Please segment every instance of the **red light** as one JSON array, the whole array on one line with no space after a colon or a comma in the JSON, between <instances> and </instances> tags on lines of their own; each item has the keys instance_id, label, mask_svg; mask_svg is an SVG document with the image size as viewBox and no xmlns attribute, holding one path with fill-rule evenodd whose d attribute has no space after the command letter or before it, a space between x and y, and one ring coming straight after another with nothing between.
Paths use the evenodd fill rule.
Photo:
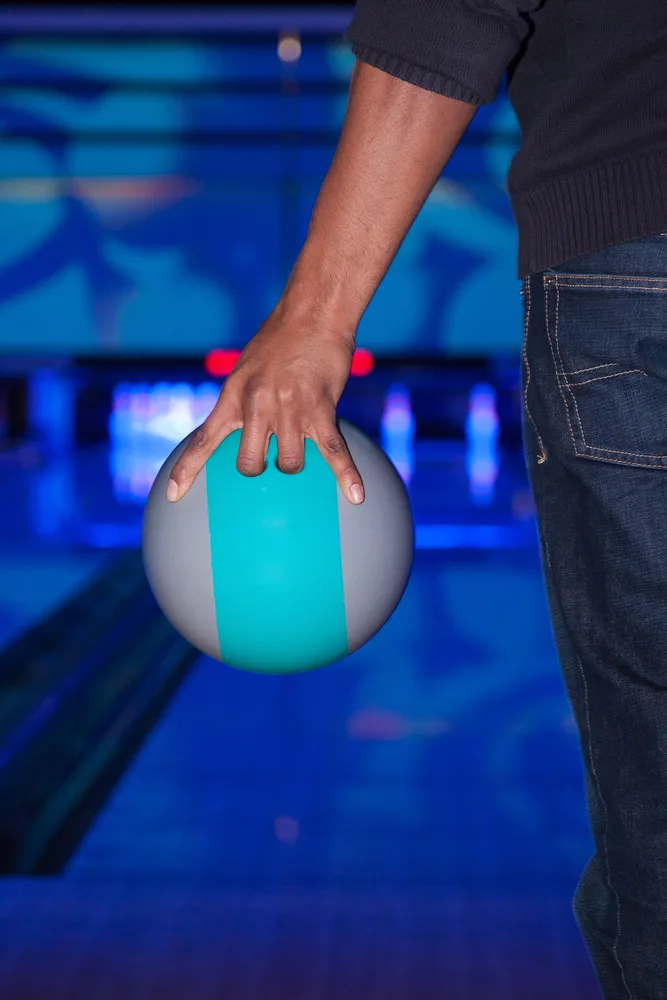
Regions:
<instances>
[{"instance_id":1,"label":"red light","mask_svg":"<svg viewBox=\"0 0 667 1000\"><path fill-rule=\"evenodd\" d=\"M371 351L363 348L358 348L354 353L352 361L351 374L357 377L364 377L371 373L375 365L375 360Z\"/></svg>"},{"instance_id":2,"label":"red light","mask_svg":"<svg viewBox=\"0 0 667 1000\"><path fill-rule=\"evenodd\" d=\"M212 349L205 358L205 366L207 373L214 377L224 377L231 373L240 357L241 352L237 350L221 349Z\"/></svg>"},{"instance_id":3,"label":"red light","mask_svg":"<svg viewBox=\"0 0 667 1000\"><path fill-rule=\"evenodd\" d=\"M225 349L212 349L205 358L205 366L207 373L214 377L225 377L231 373L239 359L241 352L237 350ZM367 349L360 348L354 351L351 368L351 375L357 377L365 377L373 371L375 364L373 353Z\"/></svg>"}]
</instances>

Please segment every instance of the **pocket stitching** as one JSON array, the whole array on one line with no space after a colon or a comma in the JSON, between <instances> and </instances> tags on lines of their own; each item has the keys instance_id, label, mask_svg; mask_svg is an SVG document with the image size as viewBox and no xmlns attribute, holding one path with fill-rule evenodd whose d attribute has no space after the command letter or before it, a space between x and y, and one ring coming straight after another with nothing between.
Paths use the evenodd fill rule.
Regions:
<instances>
[{"instance_id":1,"label":"pocket stitching","mask_svg":"<svg viewBox=\"0 0 667 1000\"><path fill-rule=\"evenodd\" d=\"M593 453L595 451L602 451L607 449L589 447L591 453L587 453L577 450L574 446L577 456L620 465L626 467L638 467L648 469L664 468L664 465L659 465L657 461L653 464L649 464L630 460L632 459L616 459L605 456L600 456ZM612 454L635 456L635 453L612 450ZM636 457L656 458L664 460L667 456L647 456L637 455Z\"/></svg>"},{"instance_id":2,"label":"pocket stitching","mask_svg":"<svg viewBox=\"0 0 667 1000\"><path fill-rule=\"evenodd\" d=\"M657 463L667 460L667 455L650 455L617 449L608 449L601 446L590 445L586 440L576 399L569 384L564 381L564 369L558 336L560 313L560 287L559 276L551 276L552 280L544 282L545 290L545 305L546 327L557 378L560 393L564 404L568 426L575 454L580 457L584 456L594 458L598 457L593 454L586 455L580 448L574 434L570 417L569 408L563 389L565 385L572 399L583 444L589 453L600 452L637 458L645 458L653 460L656 464L650 465L625 459L612 459L605 456L603 460L622 465L631 465L650 469L657 468ZM556 319L554 332L556 341L561 375L554 351L550 330L550 324L548 292L553 285L556 290ZM616 374L620 375L632 373L624 371ZM581 286L585 287L606 287L604 286Z\"/></svg>"},{"instance_id":3,"label":"pocket stitching","mask_svg":"<svg viewBox=\"0 0 667 1000\"><path fill-rule=\"evenodd\" d=\"M585 373L592 371L599 370L603 368L610 367L619 366L619 363L607 363L601 365L593 366L589 368L582 369L571 372L564 372L561 374L569 376Z\"/></svg>"},{"instance_id":4,"label":"pocket stitching","mask_svg":"<svg viewBox=\"0 0 667 1000\"><path fill-rule=\"evenodd\" d=\"M549 288L552 283L545 281L544 285L545 291L545 305L546 327L553 361L557 377L556 379L564 405L570 435L575 452L578 454L578 448L572 426L569 409L563 390L563 384L562 380L559 376L559 367L554 350L550 329L549 300L548 294ZM557 338L557 334L559 319L559 306L560 296L558 279L554 282L556 290L556 328L555 332ZM559 347L558 351L560 363L560 370L562 371L562 360ZM585 442L580 419L579 419L580 429ZM578 411L576 416L579 418Z\"/></svg>"},{"instance_id":5,"label":"pocket stitching","mask_svg":"<svg viewBox=\"0 0 667 1000\"><path fill-rule=\"evenodd\" d=\"M597 274L546 273L546 281L577 287L578 283L582 288L590 287L590 282L598 282L599 286L613 289L619 286L626 286L641 289L652 284L651 291L667 291L667 279L660 277L656 277L621 275L617 276Z\"/></svg>"},{"instance_id":6,"label":"pocket stitching","mask_svg":"<svg viewBox=\"0 0 667 1000\"><path fill-rule=\"evenodd\" d=\"M652 287L641 285L631 285L627 284L623 285L617 284L586 284L588 283L579 284L578 281L570 281L566 280L561 280L560 284L570 288L593 289L624 291L641 291L650 292L656 294L667 294L667 284L663 287Z\"/></svg>"},{"instance_id":7,"label":"pocket stitching","mask_svg":"<svg viewBox=\"0 0 667 1000\"><path fill-rule=\"evenodd\" d=\"M569 389L572 389L595 382L619 377L635 373L638 373L648 377L646 372L640 369L633 369L631 370L626 370L608 375L585 380L578 383L570 383L564 380L563 384ZM562 377L564 378L569 375L577 373L566 373L564 372Z\"/></svg>"},{"instance_id":8,"label":"pocket stitching","mask_svg":"<svg viewBox=\"0 0 667 1000\"><path fill-rule=\"evenodd\" d=\"M593 446L585 442L587 448L588 448L592 451L603 451L620 455L628 455L640 458L654 459L658 461L667 459L667 455L654 455L631 452L615 449L608 449L601 446Z\"/></svg>"}]
</instances>

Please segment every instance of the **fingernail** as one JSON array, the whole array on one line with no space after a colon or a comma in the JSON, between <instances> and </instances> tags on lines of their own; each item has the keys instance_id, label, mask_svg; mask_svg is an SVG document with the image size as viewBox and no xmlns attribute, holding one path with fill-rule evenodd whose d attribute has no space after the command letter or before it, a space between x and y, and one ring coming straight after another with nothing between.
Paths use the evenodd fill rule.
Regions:
<instances>
[{"instance_id":1,"label":"fingernail","mask_svg":"<svg viewBox=\"0 0 667 1000\"><path fill-rule=\"evenodd\" d=\"M362 486L358 484L351 485L350 493L354 504L361 504L364 499L364 492Z\"/></svg>"},{"instance_id":2,"label":"fingernail","mask_svg":"<svg viewBox=\"0 0 667 1000\"><path fill-rule=\"evenodd\" d=\"M167 500L173 502L178 499L179 488L177 483L174 479L169 479L166 491L166 496Z\"/></svg>"}]
</instances>

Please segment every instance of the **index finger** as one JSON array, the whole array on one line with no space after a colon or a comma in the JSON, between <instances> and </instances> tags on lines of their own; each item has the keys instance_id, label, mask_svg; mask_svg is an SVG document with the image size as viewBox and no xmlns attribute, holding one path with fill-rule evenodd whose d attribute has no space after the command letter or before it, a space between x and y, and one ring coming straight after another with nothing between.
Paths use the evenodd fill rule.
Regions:
<instances>
[{"instance_id":1,"label":"index finger","mask_svg":"<svg viewBox=\"0 0 667 1000\"><path fill-rule=\"evenodd\" d=\"M365 493L361 477L352 458L344 438L334 422L327 422L316 427L312 436L321 453L333 471L344 494L351 504L359 505L364 501Z\"/></svg>"},{"instance_id":2,"label":"index finger","mask_svg":"<svg viewBox=\"0 0 667 1000\"><path fill-rule=\"evenodd\" d=\"M215 408L205 422L195 430L179 458L171 470L166 492L166 496L169 501L178 501L185 495L210 456L222 441L241 426L241 422L221 413L217 403Z\"/></svg>"}]
</instances>

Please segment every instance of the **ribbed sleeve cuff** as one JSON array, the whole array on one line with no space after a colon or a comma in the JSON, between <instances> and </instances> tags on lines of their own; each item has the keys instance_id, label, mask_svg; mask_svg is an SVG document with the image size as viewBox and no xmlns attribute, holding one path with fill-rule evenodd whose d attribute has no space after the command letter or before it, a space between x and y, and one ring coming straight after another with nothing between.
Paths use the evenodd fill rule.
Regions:
<instances>
[{"instance_id":1,"label":"ribbed sleeve cuff","mask_svg":"<svg viewBox=\"0 0 667 1000\"><path fill-rule=\"evenodd\" d=\"M363 45L353 44L352 50L357 59L407 83L413 84L423 89L469 104L477 106L484 104L484 99L459 81L416 65L402 58Z\"/></svg>"},{"instance_id":2,"label":"ribbed sleeve cuff","mask_svg":"<svg viewBox=\"0 0 667 1000\"><path fill-rule=\"evenodd\" d=\"M405 81L475 106L493 102L504 73L519 51L528 31L528 23L522 13L525 5L537 4L540 0L357 0L353 16L345 36L358 58Z\"/></svg>"}]
</instances>

